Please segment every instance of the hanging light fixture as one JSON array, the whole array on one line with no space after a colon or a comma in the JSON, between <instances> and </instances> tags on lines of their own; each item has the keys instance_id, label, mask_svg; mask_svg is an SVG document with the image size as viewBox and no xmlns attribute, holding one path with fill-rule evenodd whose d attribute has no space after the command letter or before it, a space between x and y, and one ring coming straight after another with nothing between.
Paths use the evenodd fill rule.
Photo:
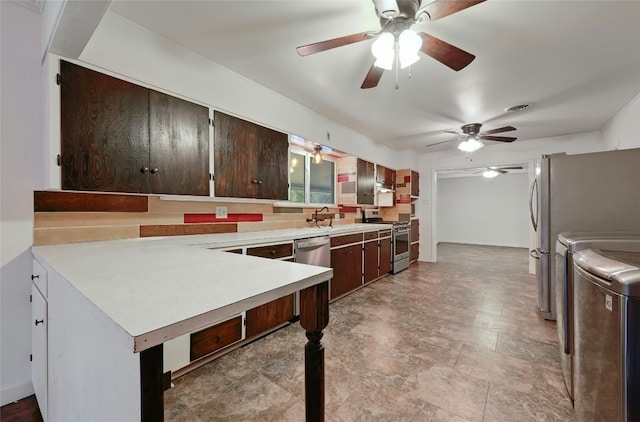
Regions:
<instances>
[{"instance_id":1,"label":"hanging light fixture","mask_svg":"<svg viewBox=\"0 0 640 422\"><path fill-rule=\"evenodd\" d=\"M466 140L462 142L458 145L458 149L465 152L473 152L478 150L484 146L484 143L476 136L469 136Z\"/></svg>"},{"instance_id":2,"label":"hanging light fixture","mask_svg":"<svg viewBox=\"0 0 640 422\"><path fill-rule=\"evenodd\" d=\"M500 174L497 170L493 169L487 169L482 173L483 177L488 178L493 178L499 175Z\"/></svg>"},{"instance_id":3,"label":"hanging light fixture","mask_svg":"<svg viewBox=\"0 0 640 422\"><path fill-rule=\"evenodd\" d=\"M422 38L409 28L402 31L397 39L391 32L385 32L379 36L371 46L372 53L376 59L375 66L388 70L392 70L395 59L399 59L401 69L403 69L413 64L419 60L418 53L422 45Z\"/></svg>"},{"instance_id":4,"label":"hanging light fixture","mask_svg":"<svg viewBox=\"0 0 640 422\"><path fill-rule=\"evenodd\" d=\"M395 56L395 47L394 49L395 40L393 34L386 32L380 35L374 42L371 47L372 53L376 59L375 66L388 70L392 70L393 63Z\"/></svg>"},{"instance_id":5,"label":"hanging light fixture","mask_svg":"<svg viewBox=\"0 0 640 422\"><path fill-rule=\"evenodd\" d=\"M316 145L314 148L314 153L312 159L312 160L314 164L318 164L322 163L323 158L322 157L322 153L321 155L322 148L320 145Z\"/></svg>"}]
</instances>

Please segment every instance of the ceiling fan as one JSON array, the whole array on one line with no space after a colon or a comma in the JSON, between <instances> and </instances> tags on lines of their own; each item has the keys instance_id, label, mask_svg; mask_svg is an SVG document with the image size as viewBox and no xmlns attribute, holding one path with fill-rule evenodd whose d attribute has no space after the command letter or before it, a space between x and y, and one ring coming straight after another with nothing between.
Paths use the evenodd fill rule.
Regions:
<instances>
[{"instance_id":1,"label":"ceiling fan","mask_svg":"<svg viewBox=\"0 0 640 422\"><path fill-rule=\"evenodd\" d=\"M459 135L458 138L427 145L429 147L457 140L461 141L458 147L461 150L467 152L472 152L478 150L484 146L483 140L490 141L505 142L509 143L515 141L517 137L494 136L494 134L507 132L517 130L514 126L507 126L490 130L480 133L481 123L472 123L461 126L461 132L450 130L446 130L443 132Z\"/></svg>"},{"instance_id":2,"label":"ceiling fan","mask_svg":"<svg viewBox=\"0 0 640 422\"><path fill-rule=\"evenodd\" d=\"M509 173L509 170L521 170L524 168L521 166L490 166L479 169L474 169L474 174L481 174L487 178L493 178L499 175Z\"/></svg>"},{"instance_id":3,"label":"ceiling fan","mask_svg":"<svg viewBox=\"0 0 640 422\"><path fill-rule=\"evenodd\" d=\"M397 77L399 67L405 67L418 60L418 51L435 59L454 70L458 71L464 68L474 60L475 56L433 36L423 32L416 33L409 29L417 22L422 21L424 17L431 21L437 20L483 2L486 0L436 0L422 6L422 0L373 0L377 14L380 20L381 31L367 31L301 46L296 49L299 55L305 56L370 39L377 38L372 47L372 51L376 57L376 61L371 66L362 84L361 89L373 88L377 86L385 69L391 69L394 63ZM402 62L406 58L408 64ZM409 51L408 55L402 51Z\"/></svg>"}]
</instances>

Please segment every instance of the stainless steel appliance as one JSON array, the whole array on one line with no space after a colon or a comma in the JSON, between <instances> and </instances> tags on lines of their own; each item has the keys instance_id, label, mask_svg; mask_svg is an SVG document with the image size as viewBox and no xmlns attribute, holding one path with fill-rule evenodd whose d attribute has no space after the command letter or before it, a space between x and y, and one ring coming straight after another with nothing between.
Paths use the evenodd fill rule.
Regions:
<instances>
[{"instance_id":1,"label":"stainless steel appliance","mask_svg":"<svg viewBox=\"0 0 640 422\"><path fill-rule=\"evenodd\" d=\"M330 236L320 236L311 238L295 240L294 243L294 250L295 262L331 268L330 249Z\"/></svg>"},{"instance_id":2,"label":"stainless steel appliance","mask_svg":"<svg viewBox=\"0 0 640 422\"><path fill-rule=\"evenodd\" d=\"M320 236L312 238L300 239L294 241L294 262L331 268L330 237L328 236ZM300 302L299 293L297 293L295 299L295 304L294 315L300 315ZM328 283L330 288L331 279Z\"/></svg>"},{"instance_id":3,"label":"stainless steel appliance","mask_svg":"<svg viewBox=\"0 0 640 422\"><path fill-rule=\"evenodd\" d=\"M586 249L640 250L640 232L566 232L558 235L555 247L555 296L557 323L556 325L559 339L560 361L566 388L570 399L574 401L574 356L575 352L574 337L573 274L573 257L576 252Z\"/></svg>"},{"instance_id":4,"label":"stainless steel appliance","mask_svg":"<svg viewBox=\"0 0 640 422\"><path fill-rule=\"evenodd\" d=\"M411 227L409 222L403 221L383 221L382 212L378 209L363 209L363 223L389 224L392 225L392 274L395 274L409 267L410 261L410 253L409 248Z\"/></svg>"},{"instance_id":5,"label":"stainless steel appliance","mask_svg":"<svg viewBox=\"0 0 640 422\"><path fill-rule=\"evenodd\" d=\"M576 419L580 421L640 421L640 252L628 252L588 249L575 253L574 259L575 345L575 403Z\"/></svg>"},{"instance_id":6,"label":"stainless steel appliance","mask_svg":"<svg viewBox=\"0 0 640 422\"><path fill-rule=\"evenodd\" d=\"M537 259L536 272L538 280L538 304L543 317L550 320L556 320L555 287L555 260L550 257L558 234L567 231L624 231L631 230L640 231L640 169L640 149L623 150L573 155L559 154L547 155L538 160L535 167L537 175L531 186L530 207L532 224L536 232L536 248L530 252Z\"/></svg>"}]
</instances>

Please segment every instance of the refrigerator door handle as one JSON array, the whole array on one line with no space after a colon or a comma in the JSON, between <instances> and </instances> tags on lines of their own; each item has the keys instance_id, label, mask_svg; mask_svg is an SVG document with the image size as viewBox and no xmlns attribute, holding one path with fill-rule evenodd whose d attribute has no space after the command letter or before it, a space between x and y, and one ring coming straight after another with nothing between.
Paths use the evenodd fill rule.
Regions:
<instances>
[{"instance_id":1,"label":"refrigerator door handle","mask_svg":"<svg viewBox=\"0 0 640 422\"><path fill-rule=\"evenodd\" d=\"M537 231L538 222L537 213L537 208L534 213L533 204L534 194L537 199L538 193L538 189L537 185L539 179L535 178L531 185L530 191L529 204L530 216L532 225L535 231Z\"/></svg>"},{"instance_id":2,"label":"refrigerator door handle","mask_svg":"<svg viewBox=\"0 0 640 422\"><path fill-rule=\"evenodd\" d=\"M532 249L534 250L530 250L530 256L535 259L540 259L540 251L539 253L538 249Z\"/></svg>"}]
</instances>

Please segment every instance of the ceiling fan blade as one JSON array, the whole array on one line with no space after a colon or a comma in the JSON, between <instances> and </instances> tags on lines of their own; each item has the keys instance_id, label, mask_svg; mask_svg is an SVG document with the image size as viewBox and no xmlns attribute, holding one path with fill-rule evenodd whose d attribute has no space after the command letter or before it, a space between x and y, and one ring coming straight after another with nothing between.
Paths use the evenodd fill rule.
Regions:
<instances>
[{"instance_id":1,"label":"ceiling fan blade","mask_svg":"<svg viewBox=\"0 0 640 422\"><path fill-rule=\"evenodd\" d=\"M463 136L464 134L460 132L452 130L444 130L443 132L447 133L454 134L458 135Z\"/></svg>"},{"instance_id":2,"label":"ceiling fan blade","mask_svg":"<svg viewBox=\"0 0 640 422\"><path fill-rule=\"evenodd\" d=\"M382 76L384 69L383 69L372 64L372 65L367 74L361 86L361 89L367 89L372 88L377 86Z\"/></svg>"},{"instance_id":3,"label":"ceiling fan blade","mask_svg":"<svg viewBox=\"0 0 640 422\"><path fill-rule=\"evenodd\" d=\"M478 137L483 140L495 141L504 142L512 142L516 140L518 138L513 137L493 136L486 136L482 135Z\"/></svg>"},{"instance_id":4,"label":"ceiling fan blade","mask_svg":"<svg viewBox=\"0 0 640 422\"><path fill-rule=\"evenodd\" d=\"M428 13L431 21L437 20L475 5L483 2L486 0L437 0L420 9Z\"/></svg>"},{"instance_id":5,"label":"ceiling fan blade","mask_svg":"<svg viewBox=\"0 0 640 422\"><path fill-rule=\"evenodd\" d=\"M454 70L459 71L471 63L475 58L475 56L469 53L428 34L422 32L417 34L422 37L422 45L421 52L435 59Z\"/></svg>"},{"instance_id":6,"label":"ceiling fan blade","mask_svg":"<svg viewBox=\"0 0 640 422\"><path fill-rule=\"evenodd\" d=\"M517 130L515 127L510 126L507 126L495 129L494 129L487 131L481 133L481 135L487 135L505 132Z\"/></svg>"},{"instance_id":7,"label":"ceiling fan blade","mask_svg":"<svg viewBox=\"0 0 640 422\"><path fill-rule=\"evenodd\" d=\"M327 40L302 46L297 47L296 50L300 56L306 56L312 54L347 45L366 40L368 35L372 35L372 32L368 31Z\"/></svg>"},{"instance_id":8,"label":"ceiling fan blade","mask_svg":"<svg viewBox=\"0 0 640 422\"><path fill-rule=\"evenodd\" d=\"M496 167L497 169L510 170L521 170L524 168L521 166L499 166L501 167Z\"/></svg>"},{"instance_id":9,"label":"ceiling fan blade","mask_svg":"<svg viewBox=\"0 0 640 422\"><path fill-rule=\"evenodd\" d=\"M431 144L426 145L427 148L439 145L450 142L454 142L456 139L449 139L451 140L442 141Z\"/></svg>"}]
</instances>

